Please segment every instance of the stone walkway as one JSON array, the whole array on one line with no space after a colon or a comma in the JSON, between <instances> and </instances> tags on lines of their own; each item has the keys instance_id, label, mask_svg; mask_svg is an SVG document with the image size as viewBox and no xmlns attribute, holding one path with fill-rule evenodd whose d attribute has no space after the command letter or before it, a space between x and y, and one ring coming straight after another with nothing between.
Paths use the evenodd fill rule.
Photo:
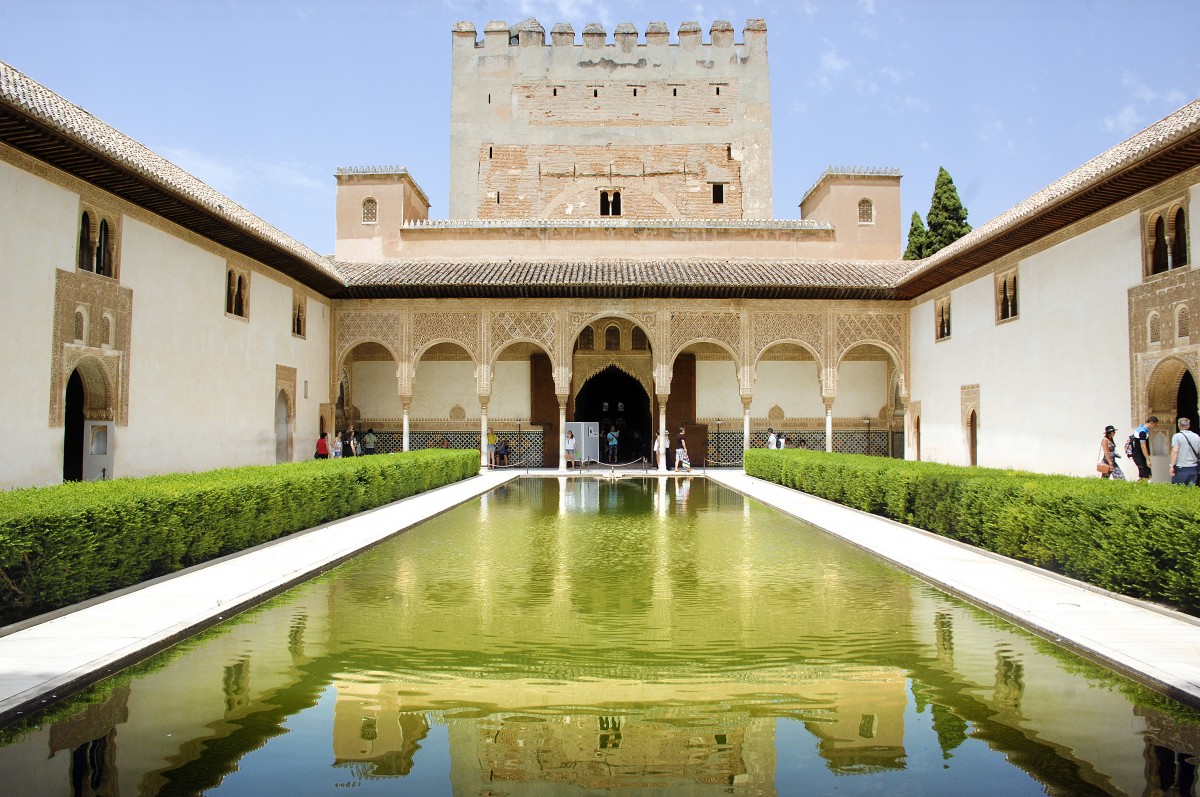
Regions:
<instances>
[{"instance_id":1,"label":"stone walkway","mask_svg":"<svg viewBox=\"0 0 1200 797\"><path fill-rule=\"evenodd\" d=\"M524 474L516 469L484 472L477 477L301 533L167 577L0 631L0 723L8 722L142 658L339 563L405 529ZM1200 708L1200 620L1119 596L908 527L753 478L734 470L707 470L707 477L874 553L930 583L1128 675L1194 707ZM534 470L532 476L559 476L555 470Z\"/></svg>"}]
</instances>

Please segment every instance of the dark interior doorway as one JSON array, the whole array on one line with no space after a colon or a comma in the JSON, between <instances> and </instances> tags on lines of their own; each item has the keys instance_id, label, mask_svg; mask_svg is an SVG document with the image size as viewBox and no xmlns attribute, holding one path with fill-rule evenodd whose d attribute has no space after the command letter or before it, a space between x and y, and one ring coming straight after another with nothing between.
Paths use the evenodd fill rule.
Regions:
<instances>
[{"instance_id":1,"label":"dark interior doorway","mask_svg":"<svg viewBox=\"0 0 1200 797\"><path fill-rule=\"evenodd\" d=\"M85 397L83 381L77 370L74 370L67 382L64 413L63 481L81 481L83 477L84 435L84 413Z\"/></svg>"},{"instance_id":2,"label":"dark interior doorway","mask_svg":"<svg viewBox=\"0 0 1200 797\"><path fill-rule=\"evenodd\" d=\"M620 431L617 462L623 463L649 456L652 423L649 396L637 380L614 366L609 366L587 380L575 397L573 420L577 422L599 422L601 441L612 425Z\"/></svg>"},{"instance_id":3,"label":"dark interior doorway","mask_svg":"<svg viewBox=\"0 0 1200 797\"><path fill-rule=\"evenodd\" d=\"M1179 385L1176 404L1178 417L1188 417L1191 422L1192 431L1200 430L1200 413L1197 409L1198 400L1196 383L1190 371L1185 370ZM1170 433L1175 432L1172 428Z\"/></svg>"}]
</instances>

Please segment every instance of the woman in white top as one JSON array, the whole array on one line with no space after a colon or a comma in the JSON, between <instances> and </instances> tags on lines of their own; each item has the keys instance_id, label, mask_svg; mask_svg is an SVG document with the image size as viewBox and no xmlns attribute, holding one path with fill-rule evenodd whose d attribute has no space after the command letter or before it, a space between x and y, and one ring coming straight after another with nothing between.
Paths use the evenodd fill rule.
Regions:
<instances>
[{"instance_id":1,"label":"woman in white top","mask_svg":"<svg viewBox=\"0 0 1200 797\"><path fill-rule=\"evenodd\" d=\"M572 431L568 430L565 439L565 448L566 466L569 470L576 462L576 440Z\"/></svg>"}]
</instances>

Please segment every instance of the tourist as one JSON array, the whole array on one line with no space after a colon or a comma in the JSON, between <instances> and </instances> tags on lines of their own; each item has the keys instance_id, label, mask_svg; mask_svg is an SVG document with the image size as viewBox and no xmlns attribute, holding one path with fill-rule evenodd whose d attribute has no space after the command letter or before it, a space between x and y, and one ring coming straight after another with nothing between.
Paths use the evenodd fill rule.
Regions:
<instances>
[{"instance_id":1,"label":"tourist","mask_svg":"<svg viewBox=\"0 0 1200 797\"><path fill-rule=\"evenodd\" d=\"M359 454L358 447L358 440L352 427L347 430L343 440L343 449L342 453L344 458L357 456Z\"/></svg>"},{"instance_id":2,"label":"tourist","mask_svg":"<svg viewBox=\"0 0 1200 797\"><path fill-rule=\"evenodd\" d=\"M669 440L665 430L659 429L656 433L653 448L654 463L656 468L665 469L666 467L667 450L669 446Z\"/></svg>"},{"instance_id":3,"label":"tourist","mask_svg":"<svg viewBox=\"0 0 1200 797\"><path fill-rule=\"evenodd\" d=\"M326 432L321 432L318 441L316 442L315 457L317 459L329 459L329 449Z\"/></svg>"},{"instance_id":4,"label":"tourist","mask_svg":"<svg viewBox=\"0 0 1200 797\"><path fill-rule=\"evenodd\" d=\"M572 431L568 430L565 437L564 446L565 452L566 468L569 470L576 461L576 440Z\"/></svg>"},{"instance_id":5,"label":"tourist","mask_svg":"<svg viewBox=\"0 0 1200 797\"><path fill-rule=\"evenodd\" d=\"M487 460L489 468L494 468L496 464L495 453L496 450L497 436L494 431L489 430L487 434Z\"/></svg>"},{"instance_id":6,"label":"tourist","mask_svg":"<svg viewBox=\"0 0 1200 797\"><path fill-rule=\"evenodd\" d=\"M781 450L786 448L786 437L782 431L778 435L776 443L776 448Z\"/></svg>"},{"instance_id":7,"label":"tourist","mask_svg":"<svg viewBox=\"0 0 1200 797\"><path fill-rule=\"evenodd\" d=\"M1145 423L1137 428L1131 436L1126 449L1138 469L1139 481L1149 481L1152 476L1149 441L1149 433L1157 426L1158 420L1156 416L1151 415L1147 418Z\"/></svg>"},{"instance_id":8,"label":"tourist","mask_svg":"<svg viewBox=\"0 0 1200 797\"><path fill-rule=\"evenodd\" d=\"M681 466L689 472L692 470L686 446L685 433L684 427L681 426L676 438L675 463L674 471L679 472Z\"/></svg>"},{"instance_id":9,"label":"tourist","mask_svg":"<svg viewBox=\"0 0 1200 797\"><path fill-rule=\"evenodd\" d=\"M1116 428L1109 424L1105 429L1100 443L1099 458L1096 466L1102 479L1126 480L1124 474L1116 460L1119 456L1116 452L1116 445L1114 439Z\"/></svg>"},{"instance_id":10,"label":"tourist","mask_svg":"<svg viewBox=\"0 0 1200 797\"><path fill-rule=\"evenodd\" d=\"M506 439L499 439L496 445L495 454L496 465L499 467L507 467L509 464L508 458L509 454L509 445Z\"/></svg>"},{"instance_id":11,"label":"tourist","mask_svg":"<svg viewBox=\"0 0 1200 797\"><path fill-rule=\"evenodd\" d=\"M332 458L337 459L342 458L343 450L343 437L341 432L337 432L334 441L332 453Z\"/></svg>"},{"instance_id":12,"label":"tourist","mask_svg":"<svg viewBox=\"0 0 1200 797\"><path fill-rule=\"evenodd\" d=\"M766 447L769 449L774 450L777 446L777 437L772 427L768 427L768 431Z\"/></svg>"},{"instance_id":13,"label":"tourist","mask_svg":"<svg viewBox=\"0 0 1200 797\"><path fill-rule=\"evenodd\" d=\"M369 428L367 432L362 439L363 453L366 455L372 455L376 453L377 437L374 432L373 428Z\"/></svg>"},{"instance_id":14,"label":"tourist","mask_svg":"<svg viewBox=\"0 0 1200 797\"><path fill-rule=\"evenodd\" d=\"M608 461L615 464L617 460L619 433L614 426L610 426L610 429L606 437L607 443Z\"/></svg>"},{"instance_id":15,"label":"tourist","mask_svg":"<svg viewBox=\"0 0 1200 797\"><path fill-rule=\"evenodd\" d=\"M1200 436L1190 430L1191 420L1186 417L1179 417L1177 421L1178 432L1172 437L1171 460L1171 468L1172 484L1177 484L1197 486L1198 476L1198 468L1200 468Z\"/></svg>"}]
</instances>

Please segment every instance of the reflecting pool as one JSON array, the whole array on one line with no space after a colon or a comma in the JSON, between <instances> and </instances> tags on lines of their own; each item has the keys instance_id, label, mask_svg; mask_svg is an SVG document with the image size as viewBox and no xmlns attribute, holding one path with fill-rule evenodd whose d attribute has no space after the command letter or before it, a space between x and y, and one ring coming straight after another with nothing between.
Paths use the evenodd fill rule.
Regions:
<instances>
[{"instance_id":1,"label":"reflecting pool","mask_svg":"<svg viewBox=\"0 0 1200 797\"><path fill-rule=\"evenodd\" d=\"M0 752L0 781L6 794L186 794L587 795L962 794L983 795L1194 794L1200 723L1196 714L887 566L872 556L703 479L522 479L407 532L336 569L99 685L35 722L7 730Z\"/></svg>"}]
</instances>

